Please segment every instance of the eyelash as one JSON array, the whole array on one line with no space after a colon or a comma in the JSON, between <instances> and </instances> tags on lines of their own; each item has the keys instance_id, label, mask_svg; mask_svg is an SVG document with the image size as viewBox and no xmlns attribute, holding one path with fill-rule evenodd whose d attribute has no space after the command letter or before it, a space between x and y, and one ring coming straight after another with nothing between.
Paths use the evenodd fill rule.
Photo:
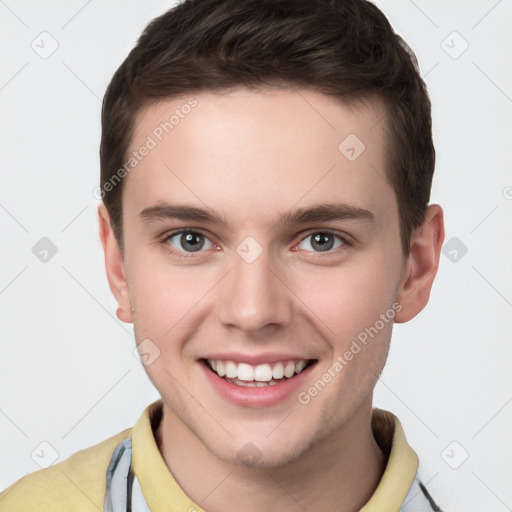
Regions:
<instances>
[{"instance_id":1,"label":"eyelash","mask_svg":"<svg viewBox=\"0 0 512 512\"><path fill-rule=\"evenodd\" d=\"M176 230L166 234L163 238L162 242L166 247L169 253L183 258L194 258L196 257L194 252L188 253L184 251L178 251L168 245L168 241L175 236L186 233L189 234L199 234L212 243L214 243L201 230L182 228L183 229ZM332 255L346 247L352 245L347 236L335 231L329 230L317 230L315 231L311 231L301 238L297 245L299 244L308 238L316 234L330 235L336 238L342 242L341 246L324 252L326 256ZM306 251L309 252L313 252L320 257L324 257L321 251ZM199 250L196 254L199 254L204 251Z\"/></svg>"}]
</instances>

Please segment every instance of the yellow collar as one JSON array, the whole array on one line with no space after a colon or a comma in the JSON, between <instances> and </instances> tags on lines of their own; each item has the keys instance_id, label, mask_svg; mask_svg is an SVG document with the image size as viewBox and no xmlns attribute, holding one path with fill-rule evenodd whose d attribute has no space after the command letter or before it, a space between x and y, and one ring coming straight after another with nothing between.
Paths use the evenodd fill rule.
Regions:
<instances>
[{"instance_id":1,"label":"yellow collar","mask_svg":"<svg viewBox=\"0 0 512 512\"><path fill-rule=\"evenodd\" d=\"M379 409L373 409L372 422L373 431L379 445L384 452L389 451L389 458L384 472L378 485L370 499L360 512L381 512L385 510L391 512L398 512L405 499L414 480L419 464L418 457L408 443L400 422L392 413Z\"/></svg>"},{"instance_id":2,"label":"yellow collar","mask_svg":"<svg viewBox=\"0 0 512 512\"><path fill-rule=\"evenodd\" d=\"M133 469L138 478L143 493L151 512L175 512L187 510L194 510L198 512L205 512L185 494L170 472L157 446L153 433L161 418L163 401L158 400L147 407L132 430L132 459ZM389 456L385 471L378 486L367 504L362 508L360 512L398 512L414 480L418 466L418 457L407 442L399 420L392 413L378 409L373 409L372 424L377 441L385 453L389 449Z\"/></svg>"}]
</instances>

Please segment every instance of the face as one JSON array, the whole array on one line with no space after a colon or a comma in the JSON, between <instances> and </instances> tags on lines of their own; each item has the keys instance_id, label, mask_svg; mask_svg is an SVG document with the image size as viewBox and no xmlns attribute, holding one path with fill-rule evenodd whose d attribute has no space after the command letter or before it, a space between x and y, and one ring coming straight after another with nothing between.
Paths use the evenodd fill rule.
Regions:
<instances>
[{"instance_id":1,"label":"face","mask_svg":"<svg viewBox=\"0 0 512 512\"><path fill-rule=\"evenodd\" d=\"M376 102L351 108L337 100L309 89L252 91L240 89L224 93L207 92L154 105L140 112L129 152L145 153L127 177L123 194L123 223L125 250L121 277L115 287L123 321L133 321L137 341L148 355L147 374L164 399L165 411L192 432L213 455L227 462L239 463L245 449L256 465L279 465L300 456L307 448L341 432L349 422L371 407L371 394L387 355L393 322L402 308L400 297L411 266L401 251L396 195L385 177L384 164L386 151L382 108Z\"/></svg>"}]
</instances>

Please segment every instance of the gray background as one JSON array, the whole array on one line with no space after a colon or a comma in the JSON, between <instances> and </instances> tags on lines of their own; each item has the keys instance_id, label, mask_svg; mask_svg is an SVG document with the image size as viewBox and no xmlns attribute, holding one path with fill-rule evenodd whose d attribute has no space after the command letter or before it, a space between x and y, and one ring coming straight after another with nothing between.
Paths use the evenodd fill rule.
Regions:
<instances>
[{"instance_id":1,"label":"gray background","mask_svg":"<svg viewBox=\"0 0 512 512\"><path fill-rule=\"evenodd\" d=\"M1 157L0 224L2 232L0 278L1 350L0 359L0 490L25 475L132 426L146 405L158 398L134 353L133 328L115 319L116 304L108 288L98 236L94 190L99 181L100 102L112 74L126 56L146 23L174 4L162 1L52 1L0 0L0 49ZM428 308L409 324L396 326L388 365L376 389L375 404L399 415L409 441L420 456L422 477L446 511L512 511L512 470L510 466L512 413L511 331L512 281L511 267L512 181L511 169L512 77L510 62L512 6L511 0L450 1L384 0L376 2L416 53L432 99L437 163L432 199L445 208L447 237L439 272ZM58 251L54 254L42 237L47 237Z\"/></svg>"}]
</instances>

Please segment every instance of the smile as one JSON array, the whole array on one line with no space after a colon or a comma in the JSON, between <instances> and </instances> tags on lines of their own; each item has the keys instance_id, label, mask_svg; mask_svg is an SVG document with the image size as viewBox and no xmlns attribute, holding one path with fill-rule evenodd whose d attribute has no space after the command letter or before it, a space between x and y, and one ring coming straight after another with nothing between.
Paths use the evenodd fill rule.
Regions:
<instances>
[{"instance_id":1,"label":"smile","mask_svg":"<svg viewBox=\"0 0 512 512\"><path fill-rule=\"evenodd\" d=\"M225 360L209 359L204 361L208 368L226 381L238 386L247 387L264 387L273 386L286 381L298 375L311 365L315 360L302 359L298 360L289 360L253 365L243 362L238 363L230 360Z\"/></svg>"}]
</instances>

